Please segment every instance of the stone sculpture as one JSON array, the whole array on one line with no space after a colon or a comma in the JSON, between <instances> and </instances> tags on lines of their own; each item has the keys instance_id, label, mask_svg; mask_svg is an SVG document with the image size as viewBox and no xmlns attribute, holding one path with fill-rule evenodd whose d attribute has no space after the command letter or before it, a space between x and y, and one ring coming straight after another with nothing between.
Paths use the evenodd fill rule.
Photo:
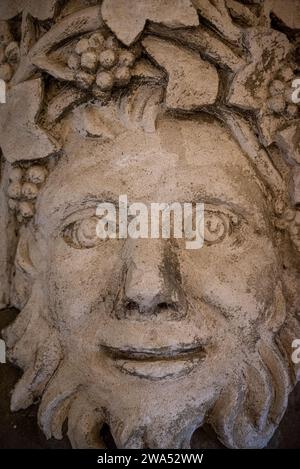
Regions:
<instances>
[{"instance_id":1,"label":"stone sculpture","mask_svg":"<svg viewBox=\"0 0 300 469\"><path fill-rule=\"evenodd\" d=\"M300 211L299 107L291 98L300 63L299 54L300 2L209 0L42 1L1 1L0 12L0 78L7 83L7 104L0 104L1 181L0 202L1 229L1 308L10 305L21 309L17 320L2 333L9 350L9 359L25 372L12 393L11 408L15 412L39 401L39 424L47 438L62 438L63 423L68 420L68 436L74 448L104 448L100 430L107 423L118 448L189 448L192 433L205 423L211 425L222 443L231 448L261 448L268 443L286 410L289 394L299 379L299 365L292 360L293 341L300 337L299 281L300 251ZM99 240L95 235L95 204L118 199L119 194L127 194L132 201L200 201L206 204L206 243L200 251L187 251L179 240Z\"/></svg>"}]
</instances>

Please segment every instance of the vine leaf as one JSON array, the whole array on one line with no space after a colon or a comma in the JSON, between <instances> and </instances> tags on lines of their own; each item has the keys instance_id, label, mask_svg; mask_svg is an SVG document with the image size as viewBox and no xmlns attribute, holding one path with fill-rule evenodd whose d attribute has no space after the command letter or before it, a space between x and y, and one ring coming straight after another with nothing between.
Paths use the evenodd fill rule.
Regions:
<instances>
[{"instance_id":1,"label":"vine leaf","mask_svg":"<svg viewBox=\"0 0 300 469\"><path fill-rule=\"evenodd\" d=\"M169 27L174 28L194 26L199 25L198 15L190 0L149 0L141 2L140 0L122 0L122 2L117 2L114 0L104 0L101 11L103 19L109 27L114 33L125 45L129 46L137 39L144 28L147 20L157 23L162 23Z\"/></svg>"},{"instance_id":2,"label":"vine leaf","mask_svg":"<svg viewBox=\"0 0 300 469\"><path fill-rule=\"evenodd\" d=\"M1 104L0 111L0 136L1 146L5 159L11 163L23 160L34 160L47 157L56 152L60 149L58 143L45 131L38 125L38 117L42 108L43 98L43 91L42 80L39 78L24 82L14 87L9 91L6 104Z\"/></svg>"},{"instance_id":3,"label":"vine leaf","mask_svg":"<svg viewBox=\"0 0 300 469\"><path fill-rule=\"evenodd\" d=\"M8 20L16 16L20 13L24 11L30 14L34 17L42 21L53 18L58 2L58 0L43 0L41 7L41 2L37 2L36 0L1 0L0 5L0 18L3 20Z\"/></svg>"},{"instance_id":4,"label":"vine leaf","mask_svg":"<svg viewBox=\"0 0 300 469\"><path fill-rule=\"evenodd\" d=\"M168 82L166 94L166 106L172 109L193 110L205 106L213 104L216 100L218 95L219 79L216 68L208 62L201 59L200 55L190 50L187 50L172 43L152 36L148 36L143 40L143 45L151 58L167 72L168 76Z\"/></svg>"},{"instance_id":5,"label":"vine leaf","mask_svg":"<svg viewBox=\"0 0 300 469\"><path fill-rule=\"evenodd\" d=\"M225 38L230 42L237 45L241 42L242 34L241 30L236 26L233 23L225 4L225 0L216 0L212 1L206 0L193 0L193 4L197 9L202 17L203 17Z\"/></svg>"}]
</instances>

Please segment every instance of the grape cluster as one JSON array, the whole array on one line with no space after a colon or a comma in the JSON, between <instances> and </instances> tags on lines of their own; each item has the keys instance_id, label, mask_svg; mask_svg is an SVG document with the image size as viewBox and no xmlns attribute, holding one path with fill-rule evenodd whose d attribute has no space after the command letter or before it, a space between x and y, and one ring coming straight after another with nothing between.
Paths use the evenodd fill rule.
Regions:
<instances>
[{"instance_id":1,"label":"grape cluster","mask_svg":"<svg viewBox=\"0 0 300 469\"><path fill-rule=\"evenodd\" d=\"M9 198L8 203L10 210L16 213L17 218L20 223L25 220L30 219L34 214L35 209L34 204L41 186L46 181L47 169L40 165L33 165L28 168L24 169L18 166L11 169L9 176L9 184L7 190L7 194Z\"/></svg>"},{"instance_id":2,"label":"grape cluster","mask_svg":"<svg viewBox=\"0 0 300 469\"><path fill-rule=\"evenodd\" d=\"M130 50L124 48L114 36L105 37L101 32L96 32L88 37L81 38L77 43L74 51L68 56L68 67L74 72L77 85L82 89L91 90L96 97L101 98L109 97L113 88L126 86L131 81L131 69L139 55L137 48Z\"/></svg>"},{"instance_id":3,"label":"grape cluster","mask_svg":"<svg viewBox=\"0 0 300 469\"><path fill-rule=\"evenodd\" d=\"M289 119L295 119L298 115L298 106L292 102L292 95L293 91L292 82L295 77L292 69L286 68L280 72L278 76L269 84L269 97L267 101L267 105L270 111L277 115L281 115Z\"/></svg>"},{"instance_id":4,"label":"grape cluster","mask_svg":"<svg viewBox=\"0 0 300 469\"><path fill-rule=\"evenodd\" d=\"M10 81L13 75L20 58L20 52L18 43L16 41L12 41L5 45L5 41L0 43L0 78L6 82Z\"/></svg>"}]
</instances>

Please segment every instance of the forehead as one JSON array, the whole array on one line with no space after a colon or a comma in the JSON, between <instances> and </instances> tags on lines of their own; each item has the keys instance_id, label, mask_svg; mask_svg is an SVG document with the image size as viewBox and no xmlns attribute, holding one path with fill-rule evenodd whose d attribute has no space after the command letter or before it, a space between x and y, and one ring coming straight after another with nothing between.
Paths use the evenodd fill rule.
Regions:
<instances>
[{"instance_id":1,"label":"forehead","mask_svg":"<svg viewBox=\"0 0 300 469\"><path fill-rule=\"evenodd\" d=\"M48 217L63 218L76 204L80 206L88 200L109 201L118 199L119 195L127 194L129 201L154 202L165 202L216 201L235 205L248 212L263 210L264 198L260 184L245 156L228 131L215 121L201 119L200 121L169 118L165 117L158 121L156 132L151 134L141 130L131 131L121 131L112 140L82 138L77 134L72 134L67 140L65 147L66 154L51 174L44 189L41 193L37 206L38 217Z\"/></svg>"}]
</instances>

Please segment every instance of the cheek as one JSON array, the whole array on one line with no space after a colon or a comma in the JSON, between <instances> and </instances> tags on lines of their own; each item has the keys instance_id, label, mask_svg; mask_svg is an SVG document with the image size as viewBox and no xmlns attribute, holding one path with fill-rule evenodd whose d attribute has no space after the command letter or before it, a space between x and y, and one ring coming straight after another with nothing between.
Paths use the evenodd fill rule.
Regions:
<instances>
[{"instance_id":1,"label":"cheek","mask_svg":"<svg viewBox=\"0 0 300 469\"><path fill-rule=\"evenodd\" d=\"M256 319L264 310L266 306L270 304L278 277L276 255L269 239L257 238L236 248L232 247L225 243L221 243L213 246L206 246L196 251L181 251L181 271L185 286L185 290L192 299L203 301L221 310L224 316L234 321L236 318L240 322L244 320L248 323Z\"/></svg>"},{"instance_id":2,"label":"cheek","mask_svg":"<svg viewBox=\"0 0 300 469\"><path fill-rule=\"evenodd\" d=\"M115 290L116 285L120 280L118 276L121 275L121 253L122 249L121 242L111 240L102 243L97 247L89 249L75 249L69 246L62 240L56 240L52 253L49 269L48 286L49 303L54 314L61 321L74 325L79 325L82 321L87 319L91 313L91 308L97 304L101 309L101 304L108 300Z\"/></svg>"}]
</instances>

